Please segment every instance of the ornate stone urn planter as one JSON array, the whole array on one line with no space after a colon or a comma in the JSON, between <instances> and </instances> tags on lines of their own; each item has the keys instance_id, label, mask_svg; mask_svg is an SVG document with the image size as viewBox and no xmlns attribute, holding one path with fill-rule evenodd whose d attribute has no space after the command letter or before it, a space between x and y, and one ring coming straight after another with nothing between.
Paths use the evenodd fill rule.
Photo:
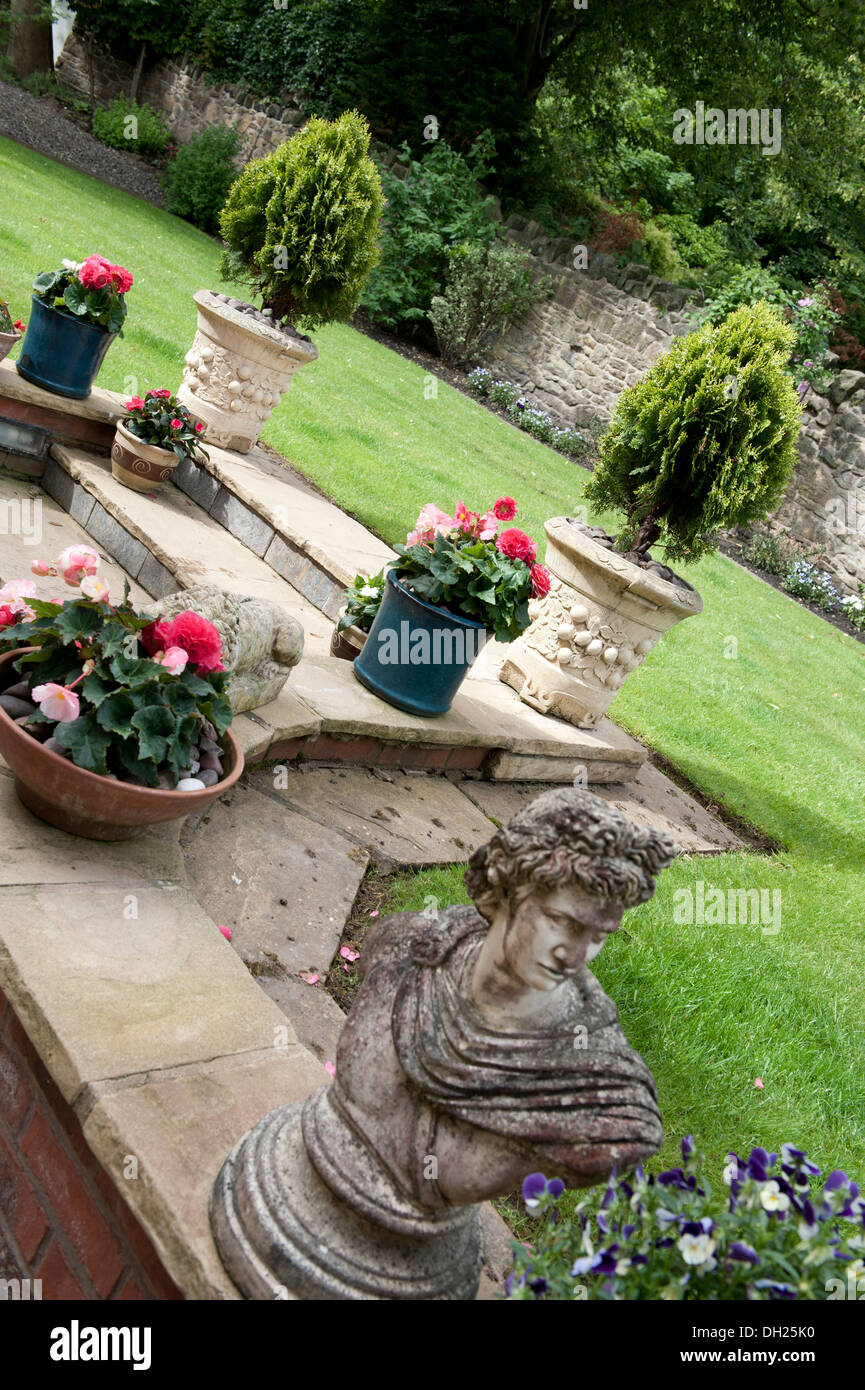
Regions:
<instances>
[{"instance_id":1,"label":"ornate stone urn planter","mask_svg":"<svg viewBox=\"0 0 865 1390\"><path fill-rule=\"evenodd\" d=\"M290 327L276 328L264 313L239 300L200 289L194 297L198 310L197 330L191 348L186 356L183 380L176 396L204 426L204 438L215 446L246 453L255 444L264 425L298 369L317 358L318 352L311 340Z\"/></svg>"},{"instance_id":2,"label":"ornate stone urn planter","mask_svg":"<svg viewBox=\"0 0 865 1390\"><path fill-rule=\"evenodd\" d=\"M663 577L664 567L652 562L644 567L601 543L580 523L567 518L553 518L545 524L548 543L546 562L551 578L550 594L530 602L531 626L511 645L499 678L514 688L524 702L541 712L552 714L583 728L593 728L599 723L629 673L640 665L665 632L676 623L703 610L699 593L682 579Z\"/></svg>"},{"instance_id":3,"label":"ornate stone urn planter","mask_svg":"<svg viewBox=\"0 0 865 1390\"><path fill-rule=\"evenodd\" d=\"M111 452L113 476L128 488L143 492L152 492L170 479L179 462L177 454L172 450L145 443L118 422Z\"/></svg>"}]
</instances>

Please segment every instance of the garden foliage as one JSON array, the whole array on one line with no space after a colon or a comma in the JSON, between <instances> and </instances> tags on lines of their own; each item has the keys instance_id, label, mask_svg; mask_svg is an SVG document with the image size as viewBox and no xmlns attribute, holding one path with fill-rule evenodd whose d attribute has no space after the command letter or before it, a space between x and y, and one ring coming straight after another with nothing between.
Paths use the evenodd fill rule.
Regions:
<instances>
[{"instance_id":1,"label":"garden foliage","mask_svg":"<svg viewBox=\"0 0 865 1390\"><path fill-rule=\"evenodd\" d=\"M137 104L121 96L103 107L97 107L93 114L93 132L102 143L116 149L156 156L163 154L170 140L170 134L161 115L149 106Z\"/></svg>"},{"instance_id":2,"label":"garden foliage","mask_svg":"<svg viewBox=\"0 0 865 1390\"><path fill-rule=\"evenodd\" d=\"M175 158L168 166L165 173L166 207L168 211L184 218L208 233L215 233L219 226L219 216L229 191L237 176L236 158L240 144L240 133L232 126L214 126L205 129L188 143L179 147Z\"/></svg>"},{"instance_id":3,"label":"garden foliage","mask_svg":"<svg viewBox=\"0 0 865 1390\"><path fill-rule=\"evenodd\" d=\"M333 122L314 117L300 133L271 154L248 164L231 188L220 219L221 233L228 247L221 266L226 277L254 285L276 318L311 327L350 318L358 306L363 286L378 257L377 232L383 203L380 176L369 155L369 127L357 111L346 112Z\"/></svg>"},{"instance_id":4,"label":"garden foliage","mask_svg":"<svg viewBox=\"0 0 865 1390\"><path fill-rule=\"evenodd\" d=\"M715 533L720 529L761 519L778 504L796 459L795 444L802 414L786 365L794 339L793 329L767 304L739 308L716 327L709 325L676 341L643 378L620 395L601 447L601 461L584 494L601 509L615 508L625 517L618 539L618 549L645 552L660 540L669 559L691 561L716 548Z\"/></svg>"},{"instance_id":5,"label":"garden foliage","mask_svg":"<svg viewBox=\"0 0 865 1390\"><path fill-rule=\"evenodd\" d=\"M363 302L373 320L393 330L427 318L433 298L444 285L450 252L463 244L489 245L498 235L498 225L492 220L493 200L480 189L479 182L489 170L490 144L486 138L479 138L467 158L462 156L442 139L435 141L421 159L413 159L406 144L400 154L408 169L403 176L383 168L382 175L387 204L381 231L381 258L364 291Z\"/></svg>"},{"instance_id":6,"label":"garden foliage","mask_svg":"<svg viewBox=\"0 0 865 1390\"><path fill-rule=\"evenodd\" d=\"M496 242L489 243L469 243L458 246L449 253L445 285L442 294L433 297L429 314L437 339L442 360L447 364L461 366L473 360L496 333L522 318L536 302L550 294L551 282L548 276L536 282L531 275L531 259L526 251L512 244Z\"/></svg>"}]
</instances>

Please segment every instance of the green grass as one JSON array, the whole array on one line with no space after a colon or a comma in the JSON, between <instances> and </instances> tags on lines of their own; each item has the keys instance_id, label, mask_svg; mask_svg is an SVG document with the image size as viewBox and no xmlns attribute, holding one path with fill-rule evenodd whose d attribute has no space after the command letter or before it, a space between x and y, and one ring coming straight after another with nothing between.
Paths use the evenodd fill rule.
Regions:
<instances>
[{"instance_id":1,"label":"green grass","mask_svg":"<svg viewBox=\"0 0 865 1390\"><path fill-rule=\"evenodd\" d=\"M672 1159L678 1135L691 1130L702 1149L720 1161L727 1149L792 1140L827 1162L865 1176L865 953L862 784L865 765L865 648L718 555L687 571L704 598L704 613L677 626L631 678L614 705L616 719L669 757L696 785L759 827L784 847L776 857L748 854L678 861L662 878L653 902L631 913L597 960L597 973L619 1006L625 1030L657 1075L668 1142L663 1159ZM543 520L579 506L586 473L440 382L434 398L424 371L348 328L334 326L316 335L321 359L298 375L264 435L327 493L390 541L401 539L424 501L484 506L505 492L518 499L521 523L540 539ZM217 248L210 239L164 213L1 140L0 291L26 319L28 285L37 271L96 250L128 266L136 276L125 339L111 348L99 382L123 391L177 383L196 320L190 296L200 286L216 287ZM700 879L712 885L781 889L782 928L774 937L755 927L678 927L673 920L673 892ZM463 898L460 870L400 878L393 906L421 906L430 892L445 902Z\"/></svg>"}]
</instances>

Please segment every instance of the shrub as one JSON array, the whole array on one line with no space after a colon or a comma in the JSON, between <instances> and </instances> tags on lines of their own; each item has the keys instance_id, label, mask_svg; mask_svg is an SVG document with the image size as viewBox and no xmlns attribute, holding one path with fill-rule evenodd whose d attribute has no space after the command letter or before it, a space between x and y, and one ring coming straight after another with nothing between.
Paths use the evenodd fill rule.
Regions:
<instances>
[{"instance_id":1,"label":"shrub","mask_svg":"<svg viewBox=\"0 0 865 1390\"><path fill-rule=\"evenodd\" d=\"M166 209L190 222L212 235L218 230L220 213L229 190L237 176L235 161L241 138L239 132L232 126L208 127L188 143L179 147L176 156L165 169Z\"/></svg>"},{"instance_id":2,"label":"shrub","mask_svg":"<svg viewBox=\"0 0 865 1390\"><path fill-rule=\"evenodd\" d=\"M525 250L509 243L466 243L449 252L447 278L443 295L433 297L429 316L436 334L442 359L447 364L460 365L474 358L485 343L499 330L523 317L536 302L551 292L549 276L534 282L530 269L531 259Z\"/></svg>"},{"instance_id":3,"label":"shrub","mask_svg":"<svg viewBox=\"0 0 865 1390\"><path fill-rule=\"evenodd\" d=\"M222 273L231 278L254 284L277 320L304 321L309 327L350 318L358 306L363 286L378 257L376 236L383 203L380 176L369 155L369 127L358 111L350 111L331 122L316 117L296 136L268 156L251 162L232 186L220 218L220 229L228 247L222 261Z\"/></svg>"},{"instance_id":4,"label":"shrub","mask_svg":"<svg viewBox=\"0 0 865 1390\"><path fill-rule=\"evenodd\" d=\"M716 221L706 226L700 226L690 215L681 213L673 214L657 214L654 220L657 225L671 233L675 248L681 258L688 266L700 269L713 269L723 264L731 255L725 224Z\"/></svg>"},{"instance_id":5,"label":"shrub","mask_svg":"<svg viewBox=\"0 0 865 1390\"><path fill-rule=\"evenodd\" d=\"M121 96L106 106L96 108L93 113L93 132L102 143L116 149L157 156L164 152L170 140L170 134L160 114L147 105L139 105Z\"/></svg>"},{"instance_id":6,"label":"shrub","mask_svg":"<svg viewBox=\"0 0 865 1390\"><path fill-rule=\"evenodd\" d=\"M523 1197L532 1212L545 1218L530 1250L514 1241L515 1265L506 1282L506 1297L524 1300L669 1300L746 1301L856 1299L858 1282L865 1276L863 1225L865 1202L848 1174L836 1169L818 1183L822 1171L792 1144L782 1144L780 1155L755 1147L746 1160L730 1152L721 1193L715 1195L694 1154L693 1142L688 1135L682 1142L682 1166L648 1177L641 1166L624 1178L611 1174L602 1202L590 1195L565 1217L556 1210L564 1183L533 1173L523 1183Z\"/></svg>"},{"instance_id":7,"label":"shrub","mask_svg":"<svg viewBox=\"0 0 865 1390\"><path fill-rule=\"evenodd\" d=\"M633 245L645 239L646 228L638 213L632 209L624 211L610 207L605 207L598 219L592 244L598 252L619 257L629 256Z\"/></svg>"},{"instance_id":8,"label":"shrub","mask_svg":"<svg viewBox=\"0 0 865 1390\"><path fill-rule=\"evenodd\" d=\"M675 248L671 232L652 221L645 223L645 228L642 245L635 248L654 274L665 280L676 282L682 277L685 268Z\"/></svg>"},{"instance_id":9,"label":"shrub","mask_svg":"<svg viewBox=\"0 0 865 1390\"><path fill-rule=\"evenodd\" d=\"M692 561L716 548L715 534L719 529L760 520L778 503L795 461L801 411L786 367L794 332L768 304L736 309L717 329L710 324L676 341L643 378L620 395L602 445L599 465L586 489L586 498L602 508L612 507L625 514L618 549L644 552L661 539L668 558Z\"/></svg>"},{"instance_id":10,"label":"shrub","mask_svg":"<svg viewBox=\"0 0 865 1390\"><path fill-rule=\"evenodd\" d=\"M409 166L403 178L388 170L381 171L388 205L381 228L381 258L364 291L363 302L373 320L391 329L425 319L447 272L449 251L464 243L491 243L497 234L497 226L490 218L494 200L482 193L477 184L487 171L488 140L479 139L466 159L439 139L419 161L411 158L408 145L402 146L401 157Z\"/></svg>"}]
</instances>

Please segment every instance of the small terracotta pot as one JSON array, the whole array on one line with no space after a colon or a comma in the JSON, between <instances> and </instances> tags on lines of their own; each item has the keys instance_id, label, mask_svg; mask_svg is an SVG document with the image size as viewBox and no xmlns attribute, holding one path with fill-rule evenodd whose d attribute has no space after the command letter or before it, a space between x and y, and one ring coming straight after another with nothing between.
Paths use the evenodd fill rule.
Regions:
<instances>
[{"instance_id":1,"label":"small terracotta pot","mask_svg":"<svg viewBox=\"0 0 865 1390\"><path fill-rule=\"evenodd\" d=\"M225 757L226 774L215 786L191 792L140 787L88 771L41 745L0 708L0 752L14 774L16 791L22 803L40 819L71 834L91 839L115 841L135 838L151 825L176 820L203 809L236 783L245 767L242 750L229 729L221 741ZM10 663L32 647L14 650L0 657L0 686L8 683L5 679Z\"/></svg>"},{"instance_id":2,"label":"small terracotta pot","mask_svg":"<svg viewBox=\"0 0 865 1390\"><path fill-rule=\"evenodd\" d=\"M159 488L162 483L170 479L180 460L174 451L143 442L118 422L111 452L113 476L123 484L134 490L147 493Z\"/></svg>"},{"instance_id":3,"label":"small terracotta pot","mask_svg":"<svg viewBox=\"0 0 865 1390\"><path fill-rule=\"evenodd\" d=\"M367 633L355 624L341 631L334 627L330 647L331 655L338 658L353 661L361 651L367 639ZM341 612L337 620L343 616Z\"/></svg>"},{"instance_id":4,"label":"small terracotta pot","mask_svg":"<svg viewBox=\"0 0 865 1390\"><path fill-rule=\"evenodd\" d=\"M22 336L19 330L14 330L11 332L0 332L0 362L5 358Z\"/></svg>"}]
</instances>

